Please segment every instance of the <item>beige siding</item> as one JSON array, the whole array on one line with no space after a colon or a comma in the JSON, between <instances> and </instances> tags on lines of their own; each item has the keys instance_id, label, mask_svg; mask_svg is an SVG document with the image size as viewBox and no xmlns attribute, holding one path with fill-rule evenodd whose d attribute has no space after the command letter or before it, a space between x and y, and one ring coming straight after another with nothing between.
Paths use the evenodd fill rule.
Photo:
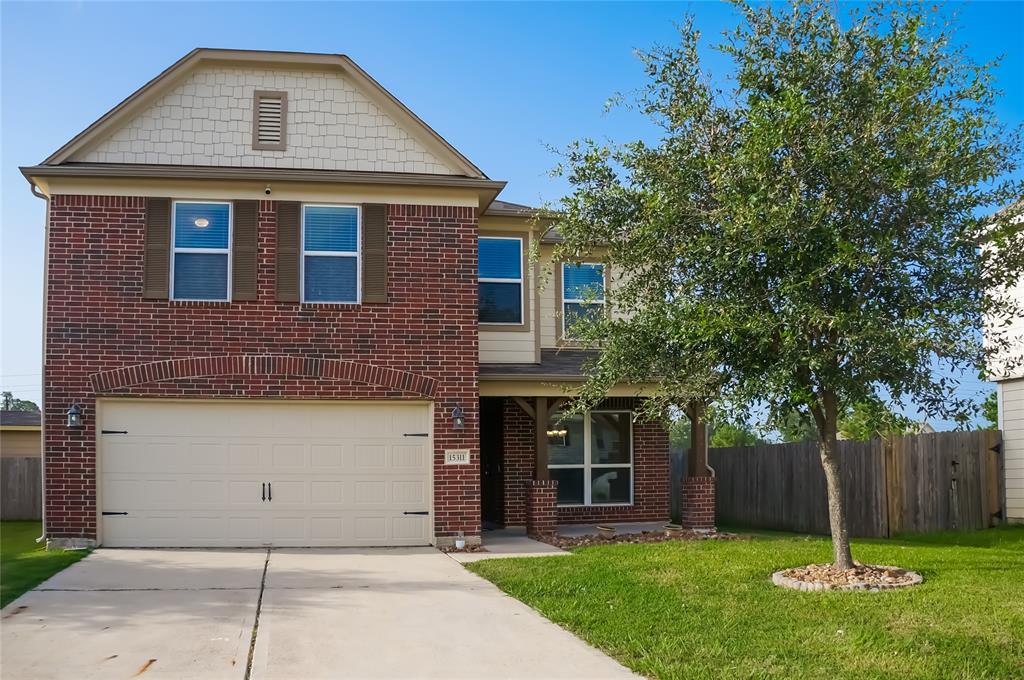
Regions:
<instances>
[{"instance_id":1,"label":"beige siding","mask_svg":"<svg viewBox=\"0 0 1024 680\"><path fill-rule=\"evenodd\" d=\"M215 166L235 166L445 174L456 174L367 96L337 72L310 70L277 70L239 66L219 65L198 68L125 126L71 160L88 162ZM286 91L288 96L287 127L287 149L280 151L257 151L252 149L252 110L254 90Z\"/></svg>"},{"instance_id":2,"label":"beige siding","mask_svg":"<svg viewBox=\"0 0 1024 680\"><path fill-rule=\"evenodd\" d=\"M1010 325L1004 328L1002 324L1006 319L989 319L989 329L997 328L1002 332L1006 332L1007 336L1013 343L1014 349L1010 350L1013 354L1013 359L1019 364L1015 369L1009 369L1005 364L1007 356L998 356L990 360L988 368L993 380L1012 378L1024 378L1024 366L1022 362L1024 350L1024 311L1021 315L1010 318ZM1006 296L1024 309L1024 277L1017 280L1016 284L998 292L997 294ZM986 338L991 335L992 330L988 331Z\"/></svg>"},{"instance_id":3,"label":"beige siding","mask_svg":"<svg viewBox=\"0 0 1024 680\"><path fill-rule=\"evenodd\" d=\"M1000 383L1000 423L1003 434L1006 478L1007 514L1009 519L1024 522L1024 379L1017 379Z\"/></svg>"},{"instance_id":4,"label":"beige siding","mask_svg":"<svg viewBox=\"0 0 1024 680\"><path fill-rule=\"evenodd\" d=\"M479 346L481 363L536 363L536 351L534 337L532 332L497 332L481 330Z\"/></svg>"},{"instance_id":5,"label":"beige siding","mask_svg":"<svg viewBox=\"0 0 1024 680\"><path fill-rule=\"evenodd\" d=\"M39 457L41 449L41 433L38 429L34 431L16 430L1 430L0 435L0 455L19 457L32 456Z\"/></svg>"},{"instance_id":6,"label":"beige siding","mask_svg":"<svg viewBox=\"0 0 1024 680\"><path fill-rule=\"evenodd\" d=\"M540 257L541 283L539 305L540 309L541 341L542 348L553 348L557 346L558 328L560 321L560 315L557 306L558 295L556 289L556 280L552 255L553 247L549 245L541 248Z\"/></svg>"}]
</instances>

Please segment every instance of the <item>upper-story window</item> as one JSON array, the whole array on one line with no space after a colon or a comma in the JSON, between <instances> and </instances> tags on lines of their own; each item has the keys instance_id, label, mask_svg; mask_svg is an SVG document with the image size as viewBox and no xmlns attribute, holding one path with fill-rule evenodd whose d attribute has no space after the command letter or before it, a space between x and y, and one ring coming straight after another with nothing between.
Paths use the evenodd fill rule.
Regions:
<instances>
[{"instance_id":1,"label":"upper-story window","mask_svg":"<svg viewBox=\"0 0 1024 680\"><path fill-rule=\"evenodd\" d=\"M604 265L599 263L585 263L577 264L563 263L561 272L562 298L562 338L573 339L573 326L582 319L596 318L604 313L605 297L605 272Z\"/></svg>"},{"instance_id":2,"label":"upper-story window","mask_svg":"<svg viewBox=\"0 0 1024 680\"><path fill-rule=\"evenodd\" d=\"M523 268L523 239L519 237L480 237L479 242L479 322L489 324L520 325L524 323Z\"/></svg>"},{"instance_id":3,"label":"upper-story window","mask_svg":"<svg viewBox=\"0 0 1024 680\"><path fill-rule=\"evenodd\" d=\"M183 300L226 301L230 299L230 276L231 204L224 202L173 202L173 232L171 282L172 299Z\"/></svg>"},{"instance_id":4,"label":"upper-story window","mask_svg":"<svg viewBox=\"0 0 1024 680\"><path fill-rule=\"evenodd\" d=\"M360 237L360 210L358 206L318 205L304 205L302 211L302 302L359 303Z\"/></svg>"}]
</instances>

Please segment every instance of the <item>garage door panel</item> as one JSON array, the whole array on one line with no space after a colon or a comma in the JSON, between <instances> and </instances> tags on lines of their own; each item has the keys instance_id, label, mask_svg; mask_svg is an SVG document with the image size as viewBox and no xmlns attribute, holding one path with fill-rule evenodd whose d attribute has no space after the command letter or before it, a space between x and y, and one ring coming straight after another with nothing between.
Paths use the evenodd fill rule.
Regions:
<instances>
[{"instance_id":1,"label":"garage door panel","mask_svg":"<svg viewBox=\"0 0 1024 680\"><path fill-rule=\"evenodd\" d=\"M101 441L101 509L128 512L127 516L103 517L103 543L112 546L348 546L422 545L431 542L431 517L402 513L429 511L431 504L432 449L428 438L411 440L404 434L428 432L431 407L421 403L350 403L168 402L140 401L102 401L103 429L127 429L128 435L105 435ZM263 484L272 485L273 500L262 500Z\"/></svg>"},{"instance_id":2,"label":"garage door panel","mask_svg":"<svg viewBox=\"0 0 1024 680\"><path fill-rule=\"evenodd\" d=\"M391 448L391 466L398 469L409 470L425 471L430 469L430 460L427 447L420 445L396 445Z\"/></svg>"},{"instance_id":3,"label":"garage door panel","mask_svg":"<svg viewBox=\"0 0 1024 680\"><path fill-rule=\"evenodd\" d=\"M345 447L338 444L315 443L310 445L310 467L314 469L318 472L342 472L345 468Z\"/></svg>"}]
</instances>

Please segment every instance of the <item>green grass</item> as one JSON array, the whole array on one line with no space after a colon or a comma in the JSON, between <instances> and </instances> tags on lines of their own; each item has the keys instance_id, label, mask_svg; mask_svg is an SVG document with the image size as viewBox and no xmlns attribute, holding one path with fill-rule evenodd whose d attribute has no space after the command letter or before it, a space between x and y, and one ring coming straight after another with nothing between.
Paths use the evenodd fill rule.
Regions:
<instances>
[{"instance_id":1,"label":"green grass","mask_svg":"<svg viewBox=\"0 0 1024 680\"><path fill-rule=\"evenodd\" d=\"M726 542L686 542L582 548L571 557L501 559L478 562L468 567L640 674L660 678L1024 678L1024 525L976 532L855 541L854 557L862 562L900 566L921 572L926 581L918 587L888 592L834 592L804 593L774 587L768 577L779 568L831 561L830 545L826 538L763 533L750 540Z\"/></svg>"},{"instance_id":2,"label":"green grass","mask_svg":"<svg viewBox=\"0 0 1024 680\"><path fill-rule=\"evenodd\" d=\"M35 539L41 534L41 523L37 521L0 521L0 607L5 606L22 594L73 563L85 556L86 551L46 551L44 545L35 543Z\"/></svg>"}]
</instances>

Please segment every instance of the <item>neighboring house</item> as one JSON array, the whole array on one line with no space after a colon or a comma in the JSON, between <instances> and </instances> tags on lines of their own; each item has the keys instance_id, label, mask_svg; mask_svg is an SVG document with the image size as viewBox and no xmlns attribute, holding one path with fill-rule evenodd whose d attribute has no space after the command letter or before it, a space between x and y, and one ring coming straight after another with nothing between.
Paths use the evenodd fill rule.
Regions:
<instances>
[{"instance_id":1,"label":"neighboring house","mask_svg":"<svg viewBox=\"0 0 1024 680\"><path fill-rule=\"evenodd\" d=\"M0 455L7 457L28 457L39 458L41 450L41 414L36 411L15 411L1 410L0 415Z\"/></svg>"},{"instance_id":2,"label":"neighboring house","mask_svg":"<svg viewBox=\"0 0 1024 680\"><path fill-rule=\"evenodd\" d=\"M1024 522L1024 364L1009 368L996 357L989 365L988 377L997 383L998 426L1002 433L1005 479L1005 505L1008 520L1012 522ZM1001 332L1006 332L1012 338L1017 351L1015 357L1019 365L1024 349L1024 316L1011 319L1008 326L999 326ZM1011 288L999 292L1014 299L1020 307L1024 310L1024 277Z\"/></svg>"},{"instance_id":3,"label":"neighboring house","mask_svg":"<svg viewBox=\"0 0 1024 680\"><path fill-rule=\"evenodd\" d=\"M662 425L633 420L644 386L619 386L592 414L559 421L556 409L568 387L580 383L584 353L566 337L565 315L601 313L603 292L612 276L597 254L582 263L554 263L544 220L528 207L496 200L505 183L490 179L348 58L336 55L199 49L188 54L38 165L21 169L36 193L47 200L45 374L45 531L51 545L170 546L352 546L448 544L460 535L477 542L483 525L528 525L532 534L550 533L555 521L665 520L669 503L668 436ZM77 424L65 414L73 407L82 413ZM540 263L527 256L537 243Z\"/></svg>"}]
</instances>

